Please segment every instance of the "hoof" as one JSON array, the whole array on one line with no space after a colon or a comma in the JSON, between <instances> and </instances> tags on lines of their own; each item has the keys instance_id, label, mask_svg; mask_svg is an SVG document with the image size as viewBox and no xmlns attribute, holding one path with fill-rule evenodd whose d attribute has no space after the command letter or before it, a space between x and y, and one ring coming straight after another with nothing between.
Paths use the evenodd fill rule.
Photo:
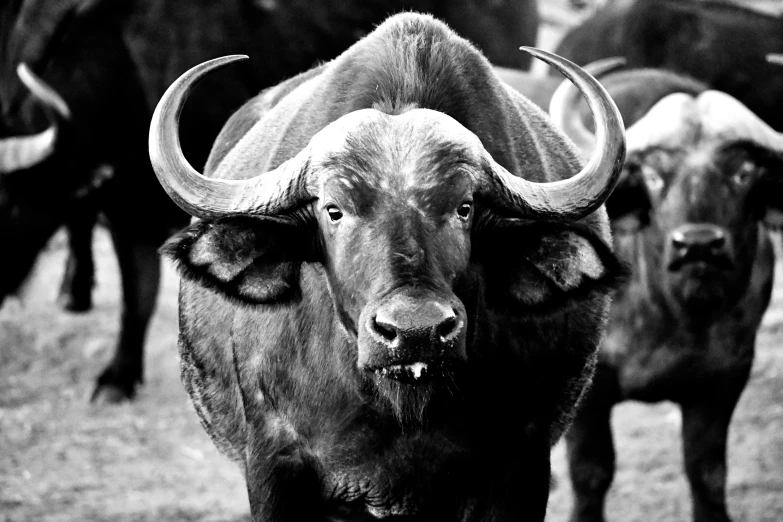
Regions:
<instances>
[{"instance_id":1,"label":"hoof","mask_svg":"<svg viewBox=\"0 0 783 522\"><path fill-rule=\"evenodd\" d=\"M89 311L92 307L92 301L90 295L78 297L72 294L61 294L57 301L63 309L69 312L76 313L81 313Z\"/></svg>"},{"instance_id":2,"label":"hoof","mask_svg":"<svg viewBox=\"0 0 783 522\"><path fill-rule=\"evenodd\" d=\"M79 313L87 311L92 308L92 291L95 285L94 282L93 269L90 267L89 271L85 273L85 268L80 269L73 267L72 259L69 259L67 268L59 289L59 293L57 298L57 302L61 307L67 311Z\"/></svg>"},{"instance_id":3,"label":"hoof","mask_svg":"<svg viewBox=\"0 0 783 522\"><path fill-rule=\"evenodd\" d=\"M138 382L134 381L128 382L127 381L117 382L111 379L112 375L107 371L99 378L90 400L93 404L119 404L133 399L136 394L136 389Z\"/></svg>"},{"instance_id":4,"label":"hoof","mask_svg":"<svg viewBox=\"0 0 783 522\"><path fill-rule=\"evenodd\" d=\"M102 386L100 387L96 387L91 397L90 402L97 405L114 405L132 400L132 396L128 396L128 394L119 388L112 386Z\"/></svg>"}]
</instances>

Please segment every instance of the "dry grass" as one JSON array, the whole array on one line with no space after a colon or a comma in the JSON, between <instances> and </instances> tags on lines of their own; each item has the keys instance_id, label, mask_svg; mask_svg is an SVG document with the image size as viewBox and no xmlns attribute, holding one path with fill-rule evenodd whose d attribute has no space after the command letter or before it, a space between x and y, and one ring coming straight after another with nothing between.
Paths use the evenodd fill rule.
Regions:
<instances>
[{"instance_id":1,"label":"dry grass","mask_svg":"<svg viewBox=\"0 0 783 522\"><path fill-rule=\"evenodd\" d=\"M118 332L119 298L116 263L106 233L99 232L96 242L98 284L94 310L84 315L65 314L53 303L63 267L62 237L57 237L42 259L21 300L5 304L0 319L0 521L131 521L186 520L223 521L245 519L248 509L243 480L238 470L217 452L200 425L180 382L176 346L176 276L170 266L165 270L163 290L147 341L147 381L136 402L114 407L98 407L88 404L94 378L110 358Z\"/></svg>"}]
</instances>

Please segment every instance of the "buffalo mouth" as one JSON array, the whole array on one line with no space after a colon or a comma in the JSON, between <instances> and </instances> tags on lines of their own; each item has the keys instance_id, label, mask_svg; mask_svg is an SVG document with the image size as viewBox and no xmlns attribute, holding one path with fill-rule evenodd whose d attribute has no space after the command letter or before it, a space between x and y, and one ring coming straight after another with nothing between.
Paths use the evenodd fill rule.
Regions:
<instances>
[{"instance_id":1,"label":"buffalo mouth","mask_svg":"<svg viewBox=\"0 0 783 522\"><path fill-rule=\"evenodd\" d=\"M459 363L447 360L432 360L428 361L419 361L403 362L381 366L365 368L365 371L369 372L380 378L387 379L391 379L402 384L413 385L420 385L429 384L446 379L450 380Z\"/></svg>"},{"instance_id":2,"label":"buffalo mouth","mask_svg":"<svg viewBox=\"0 0 783 522\"><path fill-rule=\"evenodd\" d=\"M667 268L670 272L679 272L687 269L695 275L717 272L726 272L730 271L735 267L732 259L725 255L686 254L676 258L670 262Z\"/></svg>"},{"instance_id":3,"label":"buffalo mouth","mask_svg":"<svg viewBox=\"0 0 783 522\"><path fill-rule=\"evenodd\" d=\"M380 411L391 413L399 425L406 428L417 429L427 425L432 428L449 423L450 414L462 399L459 383L462 373L458 368L460 363L449 361L432 361L421 361L390 364L376 367L365 368L362 390L365 395Z\"/></svg>"}]
</instances>

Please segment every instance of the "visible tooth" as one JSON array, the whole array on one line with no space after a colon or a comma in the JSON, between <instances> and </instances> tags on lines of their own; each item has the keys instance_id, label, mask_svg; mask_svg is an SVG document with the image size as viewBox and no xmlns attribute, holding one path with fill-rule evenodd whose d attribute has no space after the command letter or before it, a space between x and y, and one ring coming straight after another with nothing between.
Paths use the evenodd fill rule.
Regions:
<instances>
[{"instance_id":1,"label":"visible tooth","mask_svg":"<svg viewBox=\"0 0 783 522\"><path fill-rule=\"evenodd\" d=\"M408 366L409 371L414 375L414 379L418 379L421 375L423 371L427 369L427 363L418 362Z\"/></svg>"},{"instance_id":2,"label":"visible tooth","mask_svg":"<svg viewBox=\"0 0 783 522\"><path fill-rule=\"evenodd\" d=\"M408 365L393 365L375 370L375 373L385 376L389 374L398 374L402 372L412 375L414 379L419 379L428 368L428 364L423 362L418 362Z\"/></svg>"}]
</instances>

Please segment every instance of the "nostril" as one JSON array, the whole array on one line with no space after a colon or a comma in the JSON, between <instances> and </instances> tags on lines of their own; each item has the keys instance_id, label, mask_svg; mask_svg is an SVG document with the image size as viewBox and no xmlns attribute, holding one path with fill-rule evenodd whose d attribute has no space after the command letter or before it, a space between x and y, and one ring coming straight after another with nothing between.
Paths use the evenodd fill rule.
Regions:
<instances>
[{"instance_id":1,"label":"nostril","mask_svg":"<svg viewBox=\"0 0 783 522\"><path fill-rule=\"evenodd\" d=\"M394 341L397 336L397 331L393 325L382 322L384 321L379 321L377 317L374 317L372 322L375 332L388 341Z\"/></svg>"},{"instance_id":2,"label":"nostril","mask_svg":"<svg viewBox=\"0 0 783 522\"><path fill-rule=\"evenodd\" d=\"M674 248L678 250L686 249L688 246L688 242L687 242L684 234L680 230L675 230L671 235L671 243Z\"/></svg>"},{"instance_id":3,"label":"nostril","mask_svg":"<svg viewBox=\"0 0 783 522\"><path fill-rule=\"evenodd\" d=\"M712 239L709 243L709 247L713 249L719 249L723 248L726 242L725 237L721 235Z\"/></svg>"},{"instance_id":4,"label":"nostril","mask_svg":"<svg viewBox=\"0 0 783 522\"><path fill-rule=\"evenodd\" d=\"M457 317L451 317L446 319L438 325L436 331L439 338L442 342L447 341L453 334L457 327Z\"/></svg>"}]
</instances>

